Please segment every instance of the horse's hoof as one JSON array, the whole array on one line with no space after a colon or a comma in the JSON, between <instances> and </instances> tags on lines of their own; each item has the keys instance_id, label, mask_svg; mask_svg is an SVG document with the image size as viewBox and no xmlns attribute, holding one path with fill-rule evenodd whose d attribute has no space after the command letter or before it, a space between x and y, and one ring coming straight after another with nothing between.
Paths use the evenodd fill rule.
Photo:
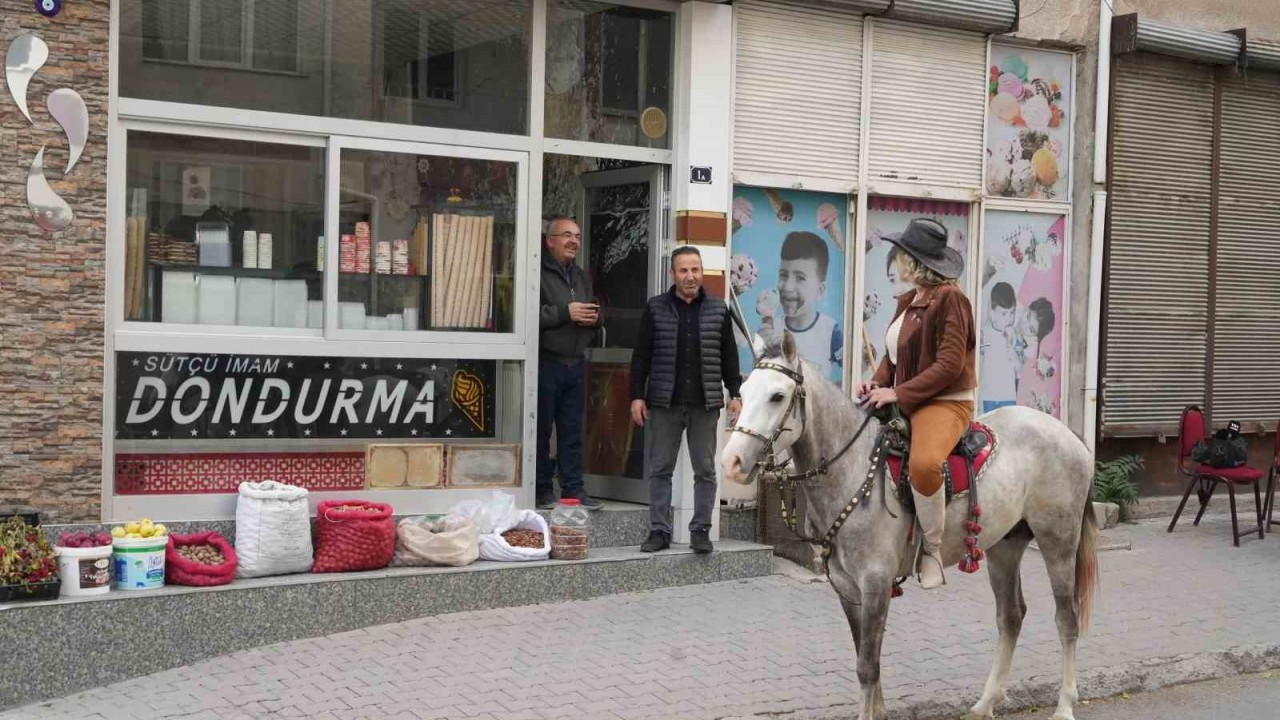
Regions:
<instances>
[{"instance_id":1,"label":"horse's hoof","mask_svg":"<svg viewBox=\"0 0 1280 720\"><path fill-rule=\"evenodd\" d=\"M991 709L984 710L978 706L974 706L970 710L966 720L993 720L994 716L994 711Z\"/></svg>"}]
</instances>

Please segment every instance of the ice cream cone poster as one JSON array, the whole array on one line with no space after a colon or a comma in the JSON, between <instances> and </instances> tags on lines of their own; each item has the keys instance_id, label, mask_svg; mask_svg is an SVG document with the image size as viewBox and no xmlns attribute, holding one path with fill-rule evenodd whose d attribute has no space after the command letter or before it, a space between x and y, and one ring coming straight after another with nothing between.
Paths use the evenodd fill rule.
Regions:
<instances>
[{"instance_id":1,"label":"ice cream cone poster","mask_svg":"<svg viewBox=\"0 0 1280 720\"><path fill-rule=\"evenodd\" d=\"M1059 418L1061 413L1063 328L1064 319L1065 219L1062 215L989 210L986 215L984 247L985 263L978 302L979 320L979 410L986 413L1009 404L1035 408Z\"/></svg>"},{"instance_id":2,"label":"ice cream cone poster","mask_svg":"<svg viewBox=\"0 0 1280 720\"><path fill-rule=\"evenodd\" d=\"M1065 201L1069 199L1069 174L1074 56L1068 53L1004 46L993 44L988 79L988 126L985 188L989 196Z\"/></svg>"},{"instance_id":3,"label":"ice cream cone poster","mask_svg":"<svg viewBox=\"0 0 1280 720\"><path fill-rule=\"evenodd\" d=\"M845 283L845 251L849 222L847 197L843 195L746 187L735 187L732 217L733 232L728 285L731 306L745 323L752 338L745 338L740 330L736 330L743 371L753 366L752 346L760 349L769 339L788 329L795 338L802 356L838 385L842 382L844 355L844 314L842 308Z\"/></svg>"},{"instance_id":4,"label":"ice cream cone poster","mask_svg":"<svg viewBox=\"0 0 1280 720\"><path fill-rule=\"evenodd\" d=\"M967 287L967 279L970 275L968 244L970 206L966 203L876 196L868 200L867 237L863 250L864 291L863 308L857 344L862 379L870 380L884 355L886 333L894 317L899 296L914 289L900 277L896 264L897 247L883 239L887 234L903 232L912 220L922 218L935 220L947 228L948 244L966 260L965 275L960 279L961 287Z\"/></svg>"}]
</instances>

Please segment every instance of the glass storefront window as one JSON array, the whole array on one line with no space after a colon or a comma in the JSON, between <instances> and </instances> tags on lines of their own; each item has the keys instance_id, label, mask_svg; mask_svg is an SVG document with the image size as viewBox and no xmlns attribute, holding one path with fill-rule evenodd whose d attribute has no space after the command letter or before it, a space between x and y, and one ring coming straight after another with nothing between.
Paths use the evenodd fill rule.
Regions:
<instances>
[{"instance_id":1,"label":"glass storefront window","mask_svg":"<svg viewBox=\"0 0 1280 720\"><path fill-rule=\"evenodd\" d=\"M141 132L128 133L126 261L124 313L126 320L214 325L297 328L323 327L323 266L318 261L323 232L324 154L320 148Z\"/></svg>"},{"instance_id":2,"label":"glass storefront window","mask_svg":"<svg viewBox=\"0 0 1280 720\"><path fill-rule=\"evenodd\" d=\"M673 59L673 16L669 13L581 0L551 0L548 19L545 120L547 137L615 144L662 148L670 147L669 122Z\"/></svg>"},{"instance_id":3,"label":"glass storefront window","mask_svg":"<svg viewBox=\"0 0 1280 720\"><path fill-rule=\"evenodd\" d=\"M122 0L120 15L120 93L121 97L490 132L522 134L528 131L530 3L525 0L375 0L368 2L329 2L325 0Z\"/></svg>"},{"instance_id":4,"label":"glass storefront window","mask_svg":"<svg viewBox=\"0 0 1280 720\"><path fill-rule=\"evenodd\" d=\"M518 164L510 162L363 150L343 150L337 251L339 272L339 328L362 330L453 330L513 332L514 277L518 198Z\"/></svg>"}]
</instances>

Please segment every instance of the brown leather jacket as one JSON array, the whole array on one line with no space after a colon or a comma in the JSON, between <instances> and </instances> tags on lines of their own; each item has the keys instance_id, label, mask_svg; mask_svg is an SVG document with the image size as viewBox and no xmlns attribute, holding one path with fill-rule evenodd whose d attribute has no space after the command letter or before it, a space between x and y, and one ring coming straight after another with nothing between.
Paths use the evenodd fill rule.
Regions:
<instances>
[{"instance_id":1,"label":"brown leather jacket","mask_svg":"<svg viewBox=\"0 0 1280 720\"><path fill-rule=\"evenodd\" d=\"M894 319L906 313L900 333L897 355L899 361L896 367L891 364L887 355L883 358L872 381L880 386L893 386L896 390L901 410L908 415L925 403L938 396L975 389L977 385L976 370L976 332L971 305L961 289L952 285L940 285L900 296Z\"/></svg>"}]
</instances>

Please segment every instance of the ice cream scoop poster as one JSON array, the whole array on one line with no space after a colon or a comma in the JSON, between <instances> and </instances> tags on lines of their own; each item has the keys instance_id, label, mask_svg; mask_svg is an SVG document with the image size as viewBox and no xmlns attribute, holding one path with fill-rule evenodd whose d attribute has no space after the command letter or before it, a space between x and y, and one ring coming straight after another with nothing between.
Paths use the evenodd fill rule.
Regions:
<instances>
[{"instance_id":1,"label":"ice cream scoop poster","mask_svg":"<svg viewBox=\"0 0 1280 720\"><path fill-rule=\"evenodd\" d=\"M988 120L986 192L992 196L1065 201L1068 194L1073 75L1073 55L1064 53L992 45L988 82Z\"/></svg>"},{"instance_id":2,"label":"ice cream scoop poster","mask_svg":"<svg viewBox=\"0 0 1280 720\"><path fill-rule=\"evenodd\" d=\"M979 302L980 410L985 413L1006 405L1022 405L1061 417L1063 326L1064 318L1065 218L1060 215L990 210L986 215L984 251L985 258Z\"/></svg>"},{"instance_id":3,"label":"ice cream scoop poster","mask_svg":"<svg viewBox=\"0 0 1280 720\"><path fill-rule=\"evenodd\" d=\"M786 329L794 335L801 355L838 386L842 382L844 357L844 316L842 311L845 285L845 252L848 229L848 201L845 195L741 187L735 188L732 221L733 230L729 293L738 317L751 337L749 345L740 326L737 335L743 370L753 366L752 344L757 348Z\"/></svg>"}]
</instances>

